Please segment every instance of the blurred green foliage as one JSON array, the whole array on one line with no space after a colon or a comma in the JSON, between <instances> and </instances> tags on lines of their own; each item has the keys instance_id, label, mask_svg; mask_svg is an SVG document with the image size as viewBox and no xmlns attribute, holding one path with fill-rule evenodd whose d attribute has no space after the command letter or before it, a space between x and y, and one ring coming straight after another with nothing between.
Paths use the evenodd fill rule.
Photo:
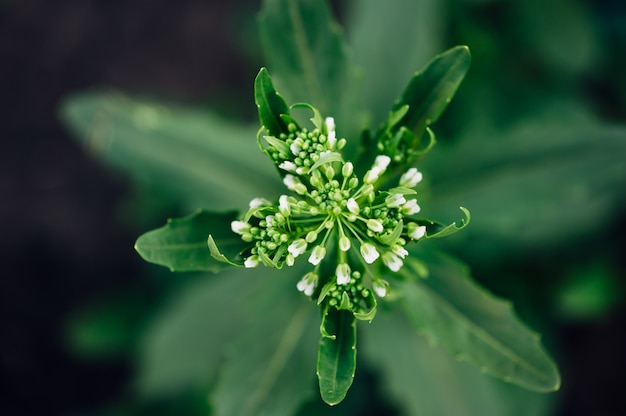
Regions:
<instances>
[{"instance_id":1,"label":"blurred green foliage","mask_svg":"<svg viewBox=\"0 0 626 416\"><path fill-rule=\"evenodd\" d=\"M494 292L515 299L516 308L545 335L551 350L567 348L558 337L562 323L604 319L623 305L625 288L621 257L625 247L619 231L625 228L626 186L626 11L619 1L588 2L521 0L396 0L389 2L358 0L340 5L351 55L359 67L357 80L362 86L362 97L339 97L371 111L362 117L362 123L385 120L391 102L399 96L406 80L434 54L454 44L467 44L473 52L473 67L448 110L437 125L439 143L421 167L429 180L429 201L422 204L428 215L443 221L457 219L459 204L472 210L472 226L442 244L478 270L477 277ZM263 270L253 275L234 272L204 278L169 276L146 265L146 290L157 294L150 298L135 287L125 298L95 303L71 323L70 340L86 355L126 354L136 357L138 396L112 406L101 415L205 415L210 411L206 391L240 387L237 397L220 397L222 410L246 405L246 400L265 400L270 393L281 398L281 410L299 414L375 414L546 415L559 411L554 397L532 393L484 376L414 333L400 317L380 315L364 335L363 358L376 365L363 371L374 376L366 385L355 384L353 397L335 408L317 407L314 378L309 385L261 383L267 390L246 398L251 386L236 386L237 371L245 373L250 362L263 356L252 341L232 343L234 333L247 325L270 339L263 348L281 345L282 336L261 322L284 322L283 327L300 318L297 298L286 294L284 304L265 298L239 308L237 314L207 318L208 312L258 291ZM150 219L190 212L202 206L220 210L243 207L260 186L253 180L280 185L268 163L257 155L254 126L234 127L210 112L115 94L89 94L74 97L64 105L63 117L88 149L115 167L125 170L141 188L135 201ZM230 161L219 141L226 136L250 169L230 178L212 174ZM307 372L314 366L305 350L316 342L302 339L287 364L290 370ZM245 358L225 374L218 371L239 356ZM183 152L184 163L170 163L173 152ZM409 334L410 343L396 343L397 333ZM224 192L236 182L241 193ZM292 281L274 289L291 291ZM299 411L297 399L310 399ZM259 313L271 315L266 321L256 319ZM210 165L193 161L210 160ZM316 336L316 329L304 331Z\"/></svg>"}]
</instances>

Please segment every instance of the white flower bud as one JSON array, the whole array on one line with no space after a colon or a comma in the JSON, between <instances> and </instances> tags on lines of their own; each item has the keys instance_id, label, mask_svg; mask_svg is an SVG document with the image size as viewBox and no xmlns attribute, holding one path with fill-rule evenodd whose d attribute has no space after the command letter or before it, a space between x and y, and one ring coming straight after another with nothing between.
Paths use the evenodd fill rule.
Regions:
<instances>
[{"instance_id":1,"label":"white flower bud","mask_svg":"<svg viewBox=\"0 0 626 416\"><path fill-rule=\"evenodd\" d=\"M363 243L360 248L360 252L362 256L367 264L371 264L379 258L379 254L374 245L370 243Z\"/></svg>"},{"instance_id":2,"label":"white flower bud","mask_svg":"<svg viewBox=\"0 0 626 416\"><path fill-rule=\"evenodd\" d=\"M417 203L416 199L411 199L405 203L401 209L402 214L407 215L413 215L419 213L421 210L420 206Z\"/></svg>"},{"instance_id":3,"label":"white flower bud","mask_svg":"<svg viewBox=\"0 0 626 416\"><path fill-rule=\"evenodd\" d=\"M396 245L391 246L392 251L398 256L404 259L409 253L408 252L404 247L398 244L394 244Z\"/></svg>"},{"instance_id":4,"label":"white flower bud","mask_svg":"<svg viewBox=\"0 0 626 416\"><path fill-rule=\"evenodd\" d=\"M384 228L382 224L379 220L375 219L368 219L366 223L367 227L372 231L377 233L382 232Z\"/></svg>"},{"instance_id":5,"label":"white flower bud","mask_svg":"<svg viewBox=\"0 0 626 416\"><path fill-rule=\"evenodd\" d=\"M285 217L289 217L291 214L291 208L290 204L288 200L288 196L286 195L281 195L279 198L279 210L281 214Z\"/></svg>"},{"instance_id":6,"label":"white flower bud","mask_svg":"<svg viewBox=\"0 0 626 416\"><path fill-rule=\"evenodd\" d=\"M321 246L316 246L313 250L308 260L309 262L310 263L316 266L322 261L325 256L326 252L326 251L325 247Z\"/></svg>"},{"instance_id":7,"label":"white flower bud","mask_svg":"<svg viewBox=\"0 0 626 416\"><path fill-rule=\"evenodd\" d=\"M408 236L414 240L416 240L420 239L425 236L426 232L426 227L424 226L416 226L414 227L409 227L408 230ZM414 223L410 223L415 225L417 225Z\"/></svg>"},{"instance_id":8,"label":"white flower bud","mask_svg":"<svg viewBox=\"0 0 626 416\"><path fill-rule=\"evenodd\" d=\"M278 165L279 168L292 173L296 172L297 168L297 167L293 162L289 161L284 161Z\"/></svg>"},{"instance_id":9,"label":"white flower bud","mask_svg":"<svg viewBox=\"0 0 626 416\"><path fill-rule=\"evenodd\" d=\"M376 294L378 296L382 298L386 296L388 289L388 283L382 279L378 279L372 282L372 288Z\"/></svg>"},{"instance_id":10,"label":"white flower bud","mask_svg":"<svg viewBox=\"0 0 626 416\"><path fill-rule=\"evenodd\" d=\"M385 252L382 256L382 259L385 265L391 270L395 272L399 271L403 264L402 260L392 252L388 251L389 252Z\"/></svg>"},{"instance_id":11,"label":"white flower bud","mask_svg":"<svg viewBox=\"0 0 626 416\"><path fill-rule=\"evenodd\" d=\"M377 156L374 163L374 167L378 167L379 168L381 173L385 171L389 164L391 160L389 156L384 155L381 155Z\"/></svg>"},{"instance_id":12,"label":"white flower bud","mask_svg":"<svg viewBox=\"0 0 626 416\"><path fill-rule=\"evenodd\" d=\"M349 265L344 263L340 263L337 267L336 269L337 285L344 285L349 283L351 271Z\"/></svg>"},{"instance_id":13,"label":"white flower bud","mask_svg":"<svg viewBox=\"0 0 626 416\"><path fill-rule=\"evenodd\" d=\"M245 233L249 233L251 228L251 225L245 222L241 221L232 221L231 224L231 230L236 233L240 235L242 235Z\"/></svg>"},{"instance_id":14,"label":"white flower bud","mask_svg":"<svg viewBox=\"0 0 626 416\"><path fill-rule=\"evenodd\" d=\"M411 168L405 172L401 177L399 182L400 186L411 188L415 187L422 179L423 175L415 168Z\"/></svg>"},{"instance_id":15,"label":"white flower bud","mask_svg":"<svg viewBox=\"0 0 626 416\"><path fill-rule=\"evenodd\" d=\"M392 194L388 196L387 196L385 200L385 204L390 208L396 208L401 206L406 203L406 200L402 194Z\"/></svg>"},{"instance_id":16,"label":"white flower bud","mask_svg":"<svg viewBox=\"0 0 626 416\"><path fill-rule=\"evenodd\" d=\"M259 256L253 255L249 257L244 261L244 266L247 268L253 268L259 265L260 261L258 257Z\"/></svg>"},{"instance_id":17,"label":"white flower bud","mask_svg":"<svg viewBox=\"0 0 626 416\"><path fill-rule=\"evenodd\" d=\"M347 162L343 165L342 170L342 175L347 178L351 176L353 172L353 165L351 162Z\"/></svg>"},{"instance_id":18,"label":"white flower bud","mask_svg":"<svg viewBox=\"0 0 626 416\"><path fill-rule=\"evenodd\" d=\"M339 247L341 251L345 252L349 250L351 246L351 244L350 240L346 235L342 235L339 240Z\"/></svg>"},{"instance_id":19,"label":"white flower bud","mask_svg":"<svg viewBox=\"0 0 626 416\"><path fill-rule=\"evenodd\" d=\"M382 173L380 168L375 166L368 170L364 176L363 181L363 182L367 184L371 184L375 182L379 179L379 175Z\"/></svg>"},{"instance_id":20,"label":"white flower bud","mask_svg":"<svg viewBox=\"0 0 626 416\"><path fill-rule=\"evenodd\" d=\"M347 207L350 212L354 214L358 214L360 210L360 208L357 202L356 202L354 198L349 198L347 201Z\"/></svg>"},{"instance_id":21,"label":"white flower bud","mask_svg":"<svg viewBox=\"0 0 626 416\"><path fill-rule=\"evenodd\" d=\"M307 243L305 239L300 238L291 243L288 247L288 252L293 255L294 259L295 258L302 254L307 248Z\"/></svg>"}]
</instances>

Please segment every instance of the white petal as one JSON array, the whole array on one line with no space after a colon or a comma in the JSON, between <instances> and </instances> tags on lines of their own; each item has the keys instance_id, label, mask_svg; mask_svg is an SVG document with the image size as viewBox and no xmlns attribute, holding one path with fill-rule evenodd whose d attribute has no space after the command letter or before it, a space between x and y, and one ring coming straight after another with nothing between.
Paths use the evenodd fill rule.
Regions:
<instances>
[{"instance_id":1,"label":"white petal","mask_svg":"<svg viewBox=\"0 0 626 416\"><path fill-rule=\"evenodd\" d=\"M360 252L367 264L371 264L378 259L380 255L379 254L374 245L369 243L363 243L360 248Z\"/></svg>"},{"instance_id":2,"label":"white petal","mask_svg":"<svg viewBox=\"0 0 626 416\"><path fill-rule=\"evenodd\" d=\"M311 264L316 265L318 265L323 259L326 253L326 249L322 246L316 246L313 250L308 260Z\"/></svg>"},{"instance_id":3,"label":"white petal","mask_svg":"<svg viewBox=\"0 0 626 416\"><path fill-rule=\"evenodd\" d=\"M382 257L382 259L385 265L391 270L395 272L399 271L403 264L402 260L392 252L385 252Z\"/></svg>"},{"instance_id":4,"label":"white petal","mask_svg":"<svg viewBox=\"0 0 626 416\"><path fill-rule=\"evenodd\" d=\"M387 207L394 208L400 207L406 203L406 200L402 194L393 194L388 196L385 200L385 205L386 203Z\"/></svg>"},{"instance_id":5,"label":"white petal","mask_svg":"<svg viewBox=\"0 0 626 416\"><path fill-rule=\"evenodd\" d=\"M418 226L413 230L409 233L409 237L415 240L417 240L425 236L426 231L426 227L424 226Z\"/></svg>"},{"instance_id":6,"label":"white petal","mask_svg":"<svg viewBox=\"0 0 626 416\"><path fill-rule=\"evenodd\" d=\"M346 263L342 263L337 266L336 270L337 282L338 285L345 285L345 284L349 283L351 271L349 266Z\"/></svg>"},{"instance_id":7,"label":"white petal","mask_svg":"<svg viewBox=\"0 0 626 416\"><path fill-rule=\"evenodd\" d=\"M374 166L379 168L382 172L384 172L388 166L391 160L389 156L384 155L380 155L376 157L375 161Z\"/></svg>"},{"instance_id":8,"label":"white petal","mask_svg":"<svg viewBox=\"0 0 626 416\"><path fill-rule=\"evenodd\" d=\"M251 227L248 223L241 221L232 221L231 224L231 230L236 233L241 235L245 232L249 231Z\"/></svg>"},{"instance_id":9,"label":"white petal","mask_svg":"<svg viewBox=\"0 0 626 416\"><path fill-rule=\"evenodd\" d=\"M297 168L297 167L293 162L289 161L284 161L278 165L279 168L289 172L296 172Z\"/></svg>"},{"instance_id":10,"label":"white petal","mask_svg":"<svg viewBox=\"0 0 626 416\"><path fill-rule=\"evenodd\" d=\"M417 203L416 199L411 199L405 203L401 210L404 215L413 215L419 213L421 210L420 206Z\"/></svg>"},{"instance_id":11,"label":"white petal","mask_svg":"<svg viewBox=\"0 0 626 416\"><path fill-rule=\"evenodd\" d=\"M247 268L253 268L259 265L260 262L258 256L254 255L253 255L249 257L244 261L244 266Z\"/></svg>"},{"instance_id":12,"label":"white petal","mask_svg":"<svg viewBox=\"0 0 626 416\"><path fill-rule=\"evenodd\" d=\"M303 239L297 239L288 246L288 252L294 256L294 258L297 257L305 251L306 251L307 246L307 242Z\"/></svg>"},{"instance_id":13,"label":"white petal","mask_svg":"<svg viewBox=\"0 0 626 416\"><path fill-rule=\"evenodd\" d=\"M422 173L415 168L411 168L405 172L401 177L399 182L400 186L412 188L418 184L422 179Z\"/></svg>"},{"instance_id":14,"label":"white petal","mask_svg":"<svg viewBox=\"0 0 626 416\"><path fill-rule=\"evenodd\" d=\"M384 228L383 227L382 223L378 220L374 219L370 219L368 220L367 221L367 226L371 231L376 232L382 232Z\"/></svg>"},{"instance_id":15,"label":"white petal","mask_svg":"<svg viewBox=\"0 0 626 416\"><path fill-rule=\"evenodd\" d=\"M354 198L349 198L347 202L347 207L350 212L354 214L358 214L360 212L360 208L357 202L356 202Z\"/></svg>"}]
</instances>

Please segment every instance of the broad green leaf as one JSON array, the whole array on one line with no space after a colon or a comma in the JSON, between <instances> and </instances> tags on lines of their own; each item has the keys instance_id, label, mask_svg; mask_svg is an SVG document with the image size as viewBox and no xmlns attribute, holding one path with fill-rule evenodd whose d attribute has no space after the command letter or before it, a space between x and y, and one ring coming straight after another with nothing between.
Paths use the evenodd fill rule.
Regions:
<instances>
[{"instance_id":1,"label":"broad green leaf","mask_svg":"<svg viewBox=\"0 0 626 416\"><path fill-rule=\"evenodd\" d=\"M218 378L217 384L211 395L215 410L215 415L260 416L292 416L303 402L315 396L315 390L313 370L315 365L315 353L318 319L317 307L298 292L295 287L294 269L280 273L271 272L264 275L265 286L260 292L250 298L244 308L248 318L235 340L229 347Z\"/></svg>"},{"instance_id":2,"label":"broad green leaf","mask_svg":"<svg viewBox=\"0 0 626 416\"><path fill-rule=\"evenodd\" d=\"M522 324L514 314L510 303L496 298L471 280L467 268L450 258L438 253L416 254L429 270L427 278L419 278L415 276L421 269L412 272L412 262L410 258L405 261L404 275L411 278L394 283L402 297L402 307L414 326L432 342L444 346L459 360L466 361L476 366L483 372L533 391L550 392L560 389L560 375L554 363L540 344L539 336Z\"/></svg>"},{"instance_id":3,"label":"broad green leaf","mask_svg":"<svg viewBox=\"0 0 626 416\"><path fill-rule=\"evenodd\" d=\"M387 117L390 105L401 93L416 69L420 68L445 47L441 36L445 28L444 13L445 4L438 0L395 0L391 6L389 2L377 0L360 0L347 3L346 31L356 64L361 71L364 107L370 114L375 124Z\"/></svg>"},{"instance_id":4,"label":"broad green leaf","mask_svg":"<svg viewBox=\"0 0 626 416\"><path fill-rule=\"evenodd\" d=\"M233 269L224 271L207 279L200 279L189 284L166 303L146 329L140 347L138 357L138 388L143 396L156 397L168 396L201 389L207 391L223 359L225 346L240 333L247 316L245 306L253 296L261 291L267 285L265 270L260 269Z\"/></svg>"},{"instance_id":5,"label":"broad green leaf","mask_svg":"<svg viewBox=\"0 0 626 416\"><path fill-rule=\"evenodd\" d=\"M285 102L275 89L270 76L266 68L261 69L254 81L254 92L255 102L258 108L259 117L261 124L271 136L278 137L282 133L288 133L287 126L280 115L289 115L289 109Z\"/></svg>"},{"instance_id":6,"label":"broad green leaf","mask_svg":"<svg viewBox=\"0 0 626 416\"><path fill-rule=\"evenodd\" d=\"M259 20L261 39L267 63L279 92L291 103L302 102L308 103L319 109L322 115L335 117L340 131L347 133L341 127L347 121L349 104L352 97L352 70L349 65L347 52L340 27L332 17L326 1L314 0L264 0ZM352 117L356 112L352 108Z\"/></svg>"},{"instance_id":7,"label":"broad green leaf","mask_svg":"<svg viewBox=\"0 0 626 416\"><path fill-rule=\"evenodd\" d=\"M353 381L356 368L356 319L350 311L336 309L328 306L322 317L322 336L320 342L317 365L320 393L323 400L330 405L336 405L344 399Z\"/></svg>"},{"instance_id":8,"label":"broad green leaf","mask_svg":"<svg viewBox=\"0 0 626 416\"><path fill-rule=\"evenodd\" d=\"M66 100L62 107L62 118L84 147L106 162L126 171L143 184L170 191L173 198L191 209L209 207L214 210L225 210L245 207L254 196L270 197L280 192L282 186L272 164L259 150L256 143L257 126L238 126L224 121L206 111L132 97L120 93L101 91L95 91L75 95Z\"/></svg>"},{"instance_id":9,"label":"broad green leaf","mask_svg":"<svg viewBox=\"0 0 626 416\"><path fill-rule=\"evenodd\" d=\"M457 46L437 56L431 61L421 71L416 73L410 81L399 99L394 104L392 112L408 105L409 109L400 123L414 132L417 138L421 138L427 127L438 119L448 105L463 79L469 68L471 60L469 50L466 46Z\"/></svg>"},{"instance_id":10,"label":"broad green leaf","mask_svg":"<svg viewBox=\"0 0 626 416\"><path fill-rule=\"evenodd\" d=\"M425 337L419 335L397 310L392 313L381 313L363 333L359 343L359 352L378 372L382 393L400 409L399 415L410 416L436 416L443 415L466 416L549 416L555 396L531 392L482 374L466 362L459 362L442 348L430 345Z\"/></svg>"},{"instance_id":11,"label":"broad green leaf","mask_svg":"<svg viewBox=\"0 0 626 416\"><path fill-rule=\"evenodd\" d=\"M626 128L607 124L591 119L586 112L559 107L546 108L548 118L537 117L519 122L503 132L473 132L454 143L442 143L423 162L422 168L432 180L432 200L423 204L424 215L442 218L454 218L459 203L472 211L472 225L451 239L441 242L449 247L452 243L465 257L480 261L489 261L504 255L518 257L539 247L546 249L605 230L614 225L613 218L623 212L626 190Z\"/></svg>"},{"instance_id":12,"label":"broad green leaf","mask_svg":"<svg viewBox=\"0 0 626 416\"><path fill-rule=\"evenodd\" d=\"M212 236L214 244L226 253L227 258L234 259L247 245L240 237L231 230L231 222L237 218L237 212L218 214L205 211L198 212L179 219L169 219L165 226L148 232L140 236L135 243L135 249L146 261L168 267L173 271L211 271L216 272L229 266L229 264L215 258L210 252L208 242L209 235Z\"/></svg>"}]
</instances>

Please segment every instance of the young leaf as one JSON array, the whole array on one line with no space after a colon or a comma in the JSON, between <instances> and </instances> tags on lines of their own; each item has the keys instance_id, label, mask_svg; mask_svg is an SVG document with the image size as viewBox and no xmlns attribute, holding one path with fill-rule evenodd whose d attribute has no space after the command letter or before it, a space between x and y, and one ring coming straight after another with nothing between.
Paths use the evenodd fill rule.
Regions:
<instances>
[{"instance_id":1,"label":"young leaf","mask_svg":"<svg viewBox=\"0 0 626 416\"><path fill-rule=\"evenodd\" d=\"M287 126L280 115L289 115L289 109L285 102L275 89L271 78L266 68L261 68L254 82L254 92L255 102L258 108L259 117L261 124L267 131L271 135L277 137L282 133L288 133Z\"/></svg>"},{"instance_id":2,"label":"young leaf","mask_svg":"<svg viewBox=\"0 0 626 416\"><path fill-rule=\"evenodd\" d=\"M350 69L348 63L346 48L340 27L332 18L326 1L314 0L265 0L259 19L261 39L266 59L278 86L289 102L307 102L318 108L322 114L337 117L337 123L342 121L341 115L347 113L346 103L351 97Z\"/></svg>"},{"instance_id":3,"label":"young leaf","mask_svg":"<svg viewBox=\"0 0 626 416\"><path fill-rule=\"evenodd\" d=\"M173 271L211 271L216 272L230 265L215 258L211 254L207 240L210 234L215 245L226 252L226 257L233 259L246 247L246 243L237 235L232 232L230 224L237 216L236 212L218 214L205 211L198 211L197 213L178 219L170 219L165 226L148 232L139 237L134 245L136 250L146 261L168 267Z\"/></svg>"},{"instance_id":4,"label":"young leaf","mask_svg":"<svg viewBox=\"0 0 626 416\"><path fill-rule=\"evenodd\" d=\"M400 123L413 131L419 141L428 126L436 121L444 111L463 79L470 66L470 52L466 46L457 46L436 57L419 72L414 75L399 99L393 106L392 113L406 105L410 107Z\"/></svg>"},{"instance_id":5,"label":"young leaf","mask_svg":"<svg viewBox=\"0 0 626 416\"><path fill-rule=\"evenodd\" d=\"M320 393L323 400L330 405L336 405L344 399L353 381L356 368L356 319L351 311L338 310L333 307L328 307L322 316L322 336L320 342L317 365Z\"/></svg>"},{"instance_id":6,"label":"young leaf","mask_svg":"<svg viewBox=\"0 0 626 416\"><path fill-rule=\"evenodd\" d=\"M443 345L461 361L466 361L476 366L483 372L533 391L548 392L558 390L560 386L560 375L554 363L541 346L538 335L527 328L515 317L510 303L495 298L471 280L467 268L448 257L433 253L421 253L418 257L427 265L430 274L425 278L413 278L397 282L399 292L403 293L402 307L414 326L433 342ZM411 278L412 271L411 259L407 259L404 274Z\"/></svg>"},{"instance_id":7,"label":"young leaf","mask_svg":"<svg viewBox=\"0 0 626 416\"><path fill-rule=\"evenodd\" d=\"M259 415L284 416L292 416L303 402L312 398L315 394L312 370L315 364L315 341L317 321L316 308L296 291L293 282L289 278L294 270L290 270L281 276L276 273L266 277L274 281L271 285L266 285L263 290L248 299L244 307L248 319L235 340L227 350L212 398L216 416L255 416Z\"/></svg>"}]
</instances>

